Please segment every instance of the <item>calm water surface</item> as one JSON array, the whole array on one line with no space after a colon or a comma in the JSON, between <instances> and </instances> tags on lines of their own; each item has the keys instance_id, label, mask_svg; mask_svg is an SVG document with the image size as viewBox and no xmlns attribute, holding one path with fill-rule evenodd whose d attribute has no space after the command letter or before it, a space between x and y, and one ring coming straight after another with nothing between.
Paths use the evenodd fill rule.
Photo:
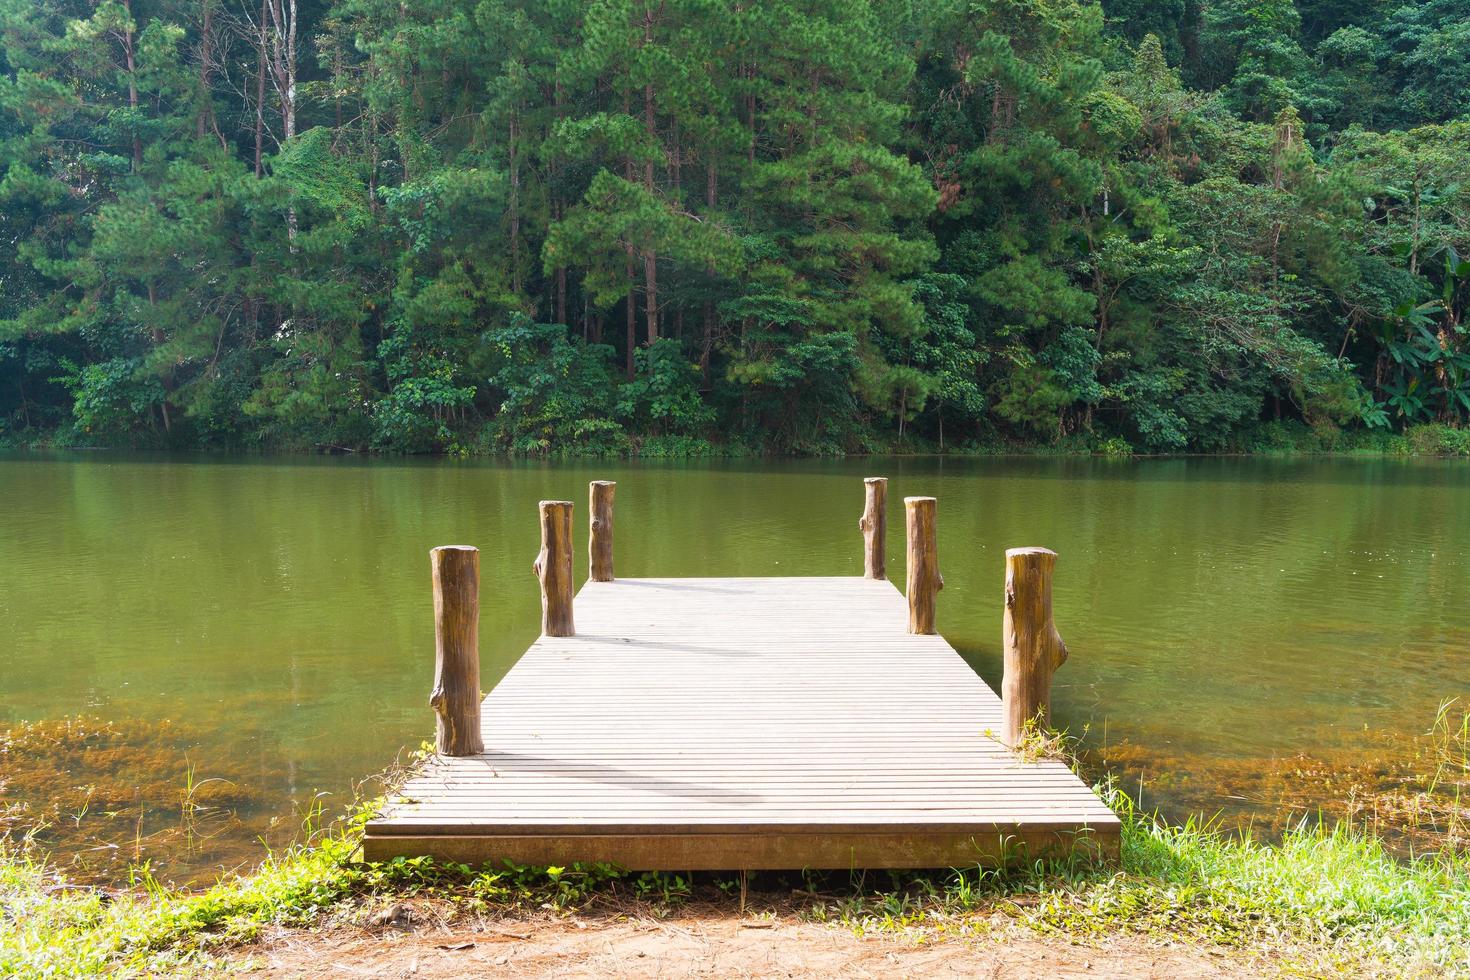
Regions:
<instances>
[{"instance_id":1,"label":"calm water surface","mask_svg":"<svg viewBox=\"0 0 1470 980\"><path fill-rule=\"evenodd\" d=\"M1247 765L1375 735L1422 733L1443 699L1470 695L1470 466L1444 461L919 459L720 463L689 465L185 458L0 454L0 724L85 714L102 719L176 723L162 782L220 775L240 787L238 819L211 832L249 847L271 817L281 826L318 791L345 800L353 783L433 733L426 705L434 654L427 553L435 544L468 543L482 549L482 652L486 687L504 673L537 634L540 607L530 564L538 545L537 499L576 500L579 576L585 576L585 504L588 479L617 479L617 571L623 576L860 575L861 475L890 476L890 577L902 582L902 496L938 496L941 569L940 628L993 687L997 685L1004 548L1040 544L1060 552L1054 608L1073 657L1056 678L1056 720L1096 746L1133 743L1191 770ZM1199 807L1200 797L1170 793L1179 774L1164 773L1144 796L1167 810ZM85 787L111 762L101 750L79 755L66 779ZM199 861L228 861L233 855L203 847Z\"/></svg>"}]
</instances>

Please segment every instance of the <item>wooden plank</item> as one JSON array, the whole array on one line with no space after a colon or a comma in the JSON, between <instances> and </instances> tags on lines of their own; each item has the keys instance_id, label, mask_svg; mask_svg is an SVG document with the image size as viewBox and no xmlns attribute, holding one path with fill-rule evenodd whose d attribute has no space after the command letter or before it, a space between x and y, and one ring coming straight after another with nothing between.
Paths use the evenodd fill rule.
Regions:
<instances>
[{"instance_id":1,"label":"wooden plank","mask_svg":"<svg viewBox=\"0 0 1470 980\"><path fill-rule=\"evenodd\" d=\"M1071 828L1037 830L1020 824L966 832L842 834L769 829L755 832L714 834L650 834L463 835L370 837L363 843L366 860L423 855L471 864L507 862L523 865L567 865L579 862L604 862L635 871L695 869L717 871L816 868L843 869L878 868L966 868L1081 853L1106 862L1119 860L1118 835Z\"/></svg>"},{"instance_id":2,"label":"wooden plank","mask_svg":"<svg viewBox=\"0 0 1470 980\"><path fill-rule=\"evenodd\" d=\"M993 738L1002 718L1000 701L939 635L906 635L907 603L888 582L857 578L766 578L760 579L630 580L588 584L576 597L577 635L539 639L482 704L483 755L434 759L367 825L366 856L429 854L460 861L508 860L528 864L605 860L633 869L954 866L1066 851L1079 844L1103 858L1117 857L1118 820L1068 768L1052 761L1021 763Z\"/></svg>"}]
</instances>

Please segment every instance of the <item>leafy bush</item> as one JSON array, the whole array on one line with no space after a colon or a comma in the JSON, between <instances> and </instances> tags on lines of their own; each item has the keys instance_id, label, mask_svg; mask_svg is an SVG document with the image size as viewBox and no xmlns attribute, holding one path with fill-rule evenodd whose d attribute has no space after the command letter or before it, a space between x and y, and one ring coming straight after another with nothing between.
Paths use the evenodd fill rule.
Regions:
<instances>
[{"instance_id":1,"label":"leafy bush","mask_svg":"<svg viewBox=\"0 0 1470 980\"><path fill-rule=\"evenodd\" d=\"M151 425L151 413L164 401L164 389L158 379L141 374L139 359L119 357L84 366L67 375L63 382L71 391L74 398L73 411L76 428L89 436L106 440L124 439L137 432L140 423Z\"/></svg>"},{"instance_id":2,"label":"leafy bush","mask_svg":"<svg viewBox=\"0 0 1470 980\"><path fill-rule=\"evenodd\" d=\"M379 357L383 360L391 386L389 393L373 405L374 447L411 453L450 449L454 441L451 422L463 419L464 410L472 404L476 390L474 386L456 384L456 365L445 352L416 346L412 331L405 328L393 334L379 346Z\"/></svg>"},{"instance_id":3,"label":"leafy bush","mask_svg":"<svg viewBox=\"0 0 1470 980\"><path fill-rule=\"evenodd\" d=\"M729 408L742 424L740 434L756 444L785 451L823 455L838 454L856 447L863 441L852 382L860 366L857 340L851 332L839 331L812 334L803 339L783 324L773 322L762 328L748 330L744 339L746 350L737 352L727 369L726 397L733 403ZM755 311L754 302L749 299L739 309Z\"/></svg>"},{"instance_id":4,"label":"leafy bush","mask_svg":"<svg viewBox=\"0 0 1470 980\"><path fill-rule=\"evenodd\" d=\"M1056 435L1059 429L1059 413L1071 400L1071 396L1058 380L1054 371L1027 358L1015 364L1012 370L995 388L994 413L1000 417L1035 436Z\"/></svg>"},{"instance_id":5,"label":"leafy bush","mask_svg":"<svg viewBox=\"0 0 1470 980\"><path fill-rule=\"evenodd\" d=\"M704 458L716 455L715 448L711 442L703 438L681 435L669 435L665 436L651 436L636 442L638 456L653 458L678 459Z\"/></svg>"},{"instance_id":6,"label":"leafy bush","mask_svg":"<svg viewBox=\"0 0 1470 980\"><path fill-rule=\"evenodd\" d=\"M1416 455L1449 456L1470 456L1470 429L1456 428L1440 424L1428 424L1408 427L1405 433L1412 453Z\"/></svg>"},{"instance_id":7,"label":"leafy bush","mask_svg":"<svg viewBox=\"0 0 1470 980\"><path fill-rule=\"evenodd\" d=\"M487 435L493 447L528 454L543 454L556 450L590 453L621 452L627 445L626 435L615 415L615 388L611 368L613 349L568 337L566 329L558 324L538 324L517 313L507 326L488 331L482 336L483 354L488 364L488 389L499 401Z\"/></svg>"},{"instance_id":8,"label":"leafy bush","mask_svg":"<svg viewBox=\"0 0 1470 980\"><path fill-rule=\"evenodd\" d=\"M707 427L714 421L715 414L700 397L698 369L684 357L679 341L665 338L635 353L636 377L621 386L618 393L617 410L619 417L636 432L659 436L672 435L690 436Z\"/></svg>"},{"instance_id":9,"label":"leafy bush","mask_svg":"<svg viewBox=\"0 0 1470 980\"><path fill-rule=\"evenodd\" d=\"M331 445L353 447L368 445L373 436L374 421L370 412L374 390L368 379L370 363L364 357L355 331L343 343L334 343L330 336L309 331L280 338L267 365L260 371L256 386L241 407L243 416L266 420L254 435L263 442L296 446Z\"/></svg>"}]
</instances>

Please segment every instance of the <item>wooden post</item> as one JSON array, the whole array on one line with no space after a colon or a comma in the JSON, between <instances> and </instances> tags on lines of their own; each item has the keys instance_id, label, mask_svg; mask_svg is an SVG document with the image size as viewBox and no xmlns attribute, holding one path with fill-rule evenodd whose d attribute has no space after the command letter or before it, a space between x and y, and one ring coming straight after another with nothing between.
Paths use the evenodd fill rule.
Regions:
<instances>
[{"instance_id":1,"label":"wooden post","mask_svg":"<svg viewBox=\"0 0 1470 980\"><path fill-rule=\"evenodd\" d=\"M869 579L886 580L886 506L887 478L881 477L864 478L865 492L865 508L858 525L865 538L864 567L864 577Z\"/></svg>"},{"instance_id":2,"label":"wooden post","mask_svg":"<svg viewBox=\"0 0 1470 980\"><path fill-rule=\"evenodd\" d=\"M615 481L591 481L589 488L589 513L590 517L589 554L590 580L597 582L609 582L614 580L613 562L614 509Z\"/></svg>"},{"instance_id":3,"label":"wooden post","mask_svg":"<svg viewBox=\"0 0 1470 980\"><path fill-rule=\"evenodd\" d=\"M540 582L543 614L542 619L542 634L549 636L574 636L572 533L573 504L569 501L541 501L539 505L541 532L541 549L533 565L533 570Z\"/></svg>"},{"instance_id":4,"label":"wooden post","mask_svg":"<svg viewBox=\"0 0 1470 980\"><path fill-rule=\"evenodd\" d=\"M1052 605L1052 576L1057 554L1045 548L1033 547L1006 550L1005 606L1003 632L1004 662L1002 689L1004 725L1001 739L1007 747L1015 748L1022 742L1028 729L1048 726L1050 719L1050 692L1053 673L1067 660L1068 651L1054 624Z\"/></svg>"},{"instance_id":5,"label":"wooden post","mask_svg":"<svg viewBox=\"0 0 1470 980\"><path fill-rule=\"evenodd\" d=\"M445 546L431 549L431 562L435 623L436 663L434 687L429 702L436 713L436 751L448 756L467 756L483 752L481 729L478 636L479 608L479 549L467 546Z\"/></svg>"},{"instance_id":6,"label":"wooden post","mask_svg":"<svg viewBox=\"0 0 1470 980\"><path fill-rule=\"evenodd\" d=\"M912 634L935 634L935 607L937 594L943 587L943 580L938 568L936 520L936 497L906 497L907 569L907 595L909 610L908 632Z\"/></svg>"}]
</instances>

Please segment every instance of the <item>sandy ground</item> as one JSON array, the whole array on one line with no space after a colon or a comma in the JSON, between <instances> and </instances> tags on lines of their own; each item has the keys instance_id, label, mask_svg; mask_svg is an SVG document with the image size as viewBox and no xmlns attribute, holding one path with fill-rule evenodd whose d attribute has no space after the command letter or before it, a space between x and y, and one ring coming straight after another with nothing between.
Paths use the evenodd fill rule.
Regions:
<instances>
[{"instance_id":1,"label":"sandy ground","mask_svg":"<svg viewBox=\"0 0 1470 980\"><path fill-rule=\"evenodd\" d=\"M563 919L381 925L371 928L342 926L326 930L280 932L259 945L241 951L237 963L256 975L275 978L358 977L392 978L529 977L588 978L762 977L1175 978L1257 977L1274 971L1262 962L1242 962L1241 953L1159 945L1123 938L1093 947L1023 934L924 940L888 935L859 937L846 928L793 920L708 916L660 919L619 917Z\"/></svg>"}]
</instances>

